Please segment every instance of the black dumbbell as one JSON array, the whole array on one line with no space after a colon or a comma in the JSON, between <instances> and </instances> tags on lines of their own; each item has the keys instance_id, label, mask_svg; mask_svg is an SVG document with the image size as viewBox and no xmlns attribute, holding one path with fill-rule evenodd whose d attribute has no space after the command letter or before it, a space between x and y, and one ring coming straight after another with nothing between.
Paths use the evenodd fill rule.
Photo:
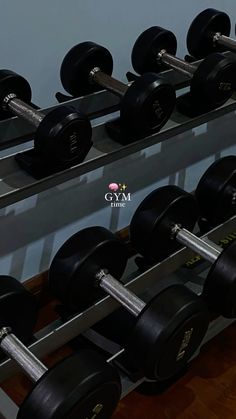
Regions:
<instances>
[{"instance_id":1,"label":"black dumbbell","mask_svg":"<svg viewBox=\"0 0 236 419\"><path fill-rule=\"evenodd\" d=\"M127 134L131 136L130 142L141 136L150 134L160 129L168 120L174 108L176 101L176 97L174 89L163 77L159 77L155 74L151 73L146 74L129 86L111 77L113 69L113 59L109 51L105 48L92 42L84 42L75 46L68 52L63 61L61 68L61 79L63 86L67 92L73 96L79 96L88 94L105 88L121 98L120 114L122 127Z\"/></svg>"},{"instance_id":2,"label":"black dumbbell","mask_svg":"<svg viewBox=\"0 0 236 419\"><path fill-rule=\"evenodd\" d=\"M201 217L212 227L218 225L236 214L236 156L228 156L220 159L213 163L204 174L200 180L196 189L195 193L200 209Z\"/></svg>"},{"instance_id":3,"label":"black dumbbell","mask_svg":"<svg viewBox=\"0 0 236 419\"><path fill-rule=\"evenodd\" d=\"M130 238L132 243L139 252L151 263L156 263L166 258L179 249L183 245L191 249L208 261L213 264L204 285L203 296L211 307L215 312L228 318L232 318L236 317L236 271L235 266L236 242L231 244L227 249L223 250L213 242L208 240L204 240L191 233L198 220L199 215L197 202L194 196L175 186L166 186L155 190L145 198L136 211L130 225Z\"/></svg>"},{"instance_id":4,"label":"black dumbbell","mask_svg":"<svg viewBox=\"0 0 236 419\"><path fill-rule=\"evenodd\" d=\"M11 112L12 114L24 119L36 128L34 139L35 151L45 159L55 165L69 166L75 163L88 152L91 146L91 141L92 131L90 122L86 116L68 106L59 107L46 114L33 108L30 104L31 100L31 89L29 83L21 76L9 70L0 70L0 107L2 111Z\"/></svg>"},{"instance_id":5,"label":"black dumbbell","mask_svg":"<svg viewBox=\"0 0 236 419\"><path fill-rule=\"evenodd\" d=\"M219 53L215 53L210 55L198 65L190 63L176 57L177 43L175 35L171 32L160 27L155 26L148 29L141 34L135 43L132 53L132 63L135 70L138 74L143 74L148 71L162 71L163 67L171 68L189 76L191 78L190 89L190 94L194 104L205 110L214 108L224 104L231 96L235 88L236 60L231 59Z\"/></svg>"},{"instance_id":6,"label":"black dumbbell","mask_svg":"<svg viewBox=\"0 0 236 419\"><path fill-rule=\"evenodd\" d=\"M54 293L65 305L73 310L83 310L104 296L104 291L115 299L135 317L135 324L131 331L129 339L125 347L125 352L131 364L149 378L162 380L175 375L177 371L181 370L199 346L208 328L208 313L205 305L199 297L183 285L179 284L168 286L164 289L150 302L146 304L118 280L124 272L127 262L127 250L125 244L118 239L114 234L102 227L91 227L80 231L69 239L61 248L53 259L49 272L49 282Z\"/></svg>"},{"instance_id":7,"label":"black dumbbell","mask_svg":"<svg viewBox=\"0 0 236 419\"><path fill-rule=\"evenodd\" d=\"M121 390L120 378L115 369L104 360L94 351L84 350L67 358L49 370L35 356L22 342L21 338L25 338L32 335L36 317L36 309L34 297L26 291L22 285L12 278L0 276L0 349L8 356L15 361L24 372L33 382L34 386L20 407L17 419L78 419L91 418L106 419L110 418L120 398Z\"/></svg>"},{"instance_id":8,"label":"black dumbbell","mask_svg":"<svg viewBox=\"0 0 236 419\"><path fill-rule=\"evenodd\" d=\"M231 30L231 24L229 16L224 12L215 9L209 8L199 13L193 21L189 29L187 36L187 45L189 53L195 58L200 59L205 57L213 52L217 51L221 52L229 50L230 51L236 52L236 40L229 37Z\"/></svg>"}]
</instances>

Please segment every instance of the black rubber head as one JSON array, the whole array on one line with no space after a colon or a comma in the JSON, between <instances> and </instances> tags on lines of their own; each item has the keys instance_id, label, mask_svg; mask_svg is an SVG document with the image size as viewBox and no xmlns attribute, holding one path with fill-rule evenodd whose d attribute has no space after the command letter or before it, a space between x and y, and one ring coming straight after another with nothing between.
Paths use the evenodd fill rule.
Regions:
<instances>
[{"instance_id":1,"label":"black rubber head","mask_svg":"<svg viewBox=\"0 0 236 419\"><path fill-rule=\"evenodd\" d=\"M173 111L176 101L175 89L163 78L159 77L154 73L146 73L146 74L138 78L128 89L122 101L120 114L122 124L127 132L133 137L136 138L146 135L150 135L159 130L167 122Z\"/></svg>"},{"instance_id":2,"label":"black rubber head","mask_svg":"<svg viewBox=\"0 0 236 419\"><path fill-rule=\"evenodd\" d=\"M131 221L130 228L130 240L139 253L143 255L147 261L151 263L158 262L164 259L176 251L181 247L172 237L171 231L173 226L177 224L188 230L192 231L198 219L199 215L197 203L194 196L175 186L165 186L155 190L145 198L136 211Z\"/></svg>"},{"instance_id":3,"label":"black rubber head","mask_svg":"<svg viewBox=\"0 0 236 419\"><path fill-rule=\"evenodd\" d=\"M49 273L49 279L50 285L55 295L69 307L73 310L82 310L87 308L101 298L105 296L97 285L95 275L102 269L107 269L111 275L118 279L120 279L124 272L128 258L126 247L112 232L102 227L91 227L80 231L74 235L59 249L52 262Z\"/></svg>"},{"instance_id":4,"label":"black rubber head","mask_svg":"<svg viewBox=\"0 0 236 419\"><path fill-rule=\"evenodd\" d=\"M31 88L29 84L26 79L16 73L12 71L3 69L4 70L0 70L0 105L3 111L4 110L2 106L4 98L8 95L13 93L14 94L20 99L26 103L30 103L31 101L32 95Z\"/></svg>"},{"instance_id":5,"label":"black rubber head","mask_svg":"<svg viewBox=\"0 0 236 419\"><path fill-rule=\"evenodd\" d=\"M105 48L93 42L83 42L73 47L67 54L62 62L60 74L62 84L65 90L71 95L76 97L86 95L103 89L103 88L90 81L90 72L97 67L106 74L111 75L113 70L113 60L109 51Z\"/></svg>"},{"instance_id":6,"label":"black rubber head","mask_svg":"<svg viewBox=\"0 0 236 419\"><path fill-rule=\"evenodd\" d=\"M32 391L25 400L21 406L18 414L17 419L83 419L87 418L106 419L110 418L119 401L121 393L121 386L119 376L115 369L104 360L97 354L91 351L85 351L72 356L64 360L51 369L37 382Z\"/></svg>"},{"instance_id":7,"label":"black rubber head","mask_svg":"<svg viewBox=\"0 0 236 419\"><path fill-rule=\"evenodd\" d=\"M0 276L0 327L10 327L15 335L22 341L26 343L31 339L37 318L38 306L35 297L24 288L24 286L15 279L9 276Z\"/></svg>"},{"instance_id":8,"label":"black rubber head","mask_svg":"<svg viewBox=\"0 0 236 419\"><path fill-rule=\"evenodd\" d=\"M236 318L236 248L236 242L233 242L230 246L223 250L221 254L211 268L204 285L203 296L207 300L209 307L217 313L227 318Z\"/></svg>"},{"instance_id":9,"label":"black rubber head","mask_svg":"<svg viewBox=\"0 0 236 419\"><path fill-rule=\"evenodd\" d=\"M236 214L236 195L235 197L236 189L236 156L228 156L218 160L211 165L201 178L195 193L200 209L201 214L211 225L216 225L228 219Z\"/></svg>"},{"instance_id":10,"label":"black rubber head","mask_svg":"<svg viewBox=\"0 0 236 419\"><path fill-rule=\"evenodd\" d=\"M200 13L193 21L189 29L187 36L187 47L190 55L198 59L204 58L205 57L213 52L221 52L227 49L217 44L213 39L215 34L219 33L222 35L229 36L231 29L231 24L229 16L224 12L219 11L211 8L208 8Z\"/></svg>"},{"instance_id":11,"label":"black rubber head","mask_svg":"<svg viewBox=\"0 0 236 419\"><path fill-rule=\"evenodd\" d=\"M177 50L177 41L175 36L172 32L157 26L151 27L143 32L138 38L134 45L132 52L132 64L135 71L139 74L143 74L147 72L157 72L163 70L163 65L158 65L157 58L158 53L163 49L170 54L175 55Z\"/></svg>"},{"instance_id":12,"label":"black rubber head","mask_svg":"<svg viewBox=\"0 0 236 419\"><path fill-rule=\"evenodd\" d=\"M209 318L207 308L204 302L194 293L182 285L172 285L164 290L149 303L146 306L137 319L136 324L130 336L126 349L128 358L135 367L143 369L145 376L151 379L164 380L176 375L186 364L200 345L209 325Z\"/></svg>"},{"instance_id":13,"label":"black rubber head","mask_svg":"<svg viewBox=\"0 0 236 419\"><path fill-rule=\"evenodd\" d=\"M72 165L78 161L81 156L86 156L86 149L88 152L91 146L92 130L91 124L87 116L76 111L72 108L67 106L62 106L53 110L44 117L37 130L34 137L35 145L35 150L45 158L52 161L54 164L57 163L62 165L70 163Z\"/></svg>"},{"instance_id":14,"label":"black rubber head","mask_svg":"<svg viewBox=\"0 0 236 419\"><path fill-rule=\"evenodd\" d=\"M232 95L235 89L236 60L234 59L226 58L223 54L217 53L212 53L200 64L192 79L191 86L191 93L195 101L199 102L200 108L203 104L207 107L217 107L223 105Z\"/></svg>"}]
</instances>

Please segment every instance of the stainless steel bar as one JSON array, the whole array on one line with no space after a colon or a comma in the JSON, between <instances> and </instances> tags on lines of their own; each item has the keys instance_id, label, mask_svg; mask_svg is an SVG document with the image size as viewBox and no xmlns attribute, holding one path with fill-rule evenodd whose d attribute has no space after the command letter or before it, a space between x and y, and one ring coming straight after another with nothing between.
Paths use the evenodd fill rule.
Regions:
<instances>
[{"instance_id":1,"label":"stainless steel bar","mask_svg":"<svg viewBox=\"0 0 236 419\"><path fill-rule=\"evenodd\" d=\"M128 90L128 86L118 80L117 80L101 71L99 68L94 68L90 73L90 78L91 82L95 83L102 87L103 87L112 93L119 96L119 97L123 97L127 91Z\"/></svg>"},{"instance_id":2,"label":"stainless steel bar","mask_svg":"<svg viewBox=\"0 0 236 419\"><path fill-rule=\"evenodd\" d=\"M14 115L24 119L36 128L38 128L39 124L41 123L45 116L42 112L35 110L33 107L17 98L18 97L14 97L9 99L8 98L6 106Z\"/></svg>"},{"instance_id":3,"label":"stainless steel bar","mask_svg":"<svg viewBox=\"0 0 236 419\"><path fill-rule=\"evenodd\" d=\"M197 69L197 65L191 64L183 60L169 54L164 50L163 50L159 52L157 60L161 60L161 62L167 65L171 68L187 75L192 78L192 77Z\"/></svg>"},{"instance_id":4,"label":"stainless steel bar","mask_svg":"<svg viewBox=\"0 0 236 419\"><path fill-rule=\"evenodd\" d=\"M124 307L132 314L137 317L145 307L146 304L132 292L129 290L122 284L105 271L101 270L96 276L99 282L99 286L117 301L121 303L123 307Z\"/></svg>"},{"instance_id":5,"label":"stainless steel bar","mask_svg":"<svg viewBox=\"0 0 236 419\"><path fill-rule=\"evenodd\" d=\"M229 37L223 35L219 33L216 33L213 38L213 41L218 44L225 47L231 51L236 51L236 40Z\"/></svg>"},{"instance_id":6,"label":"stainless steel bar","mask_svg":"<svg viewBox=\"0 0 236 419\"><path fill-rule=\"evenodd\" d=\"M24 372L33 382L37 382L47 371L47 368L36 358L34 354L30 352L16 336L11 333L8 333L6 328L5 336L0 340L0 346L3 351L7 355L12 359L21 367ZM4 334L4 329L0 329L0 334L2 330L3 334Z\"/></svg>"},{"instance_id":7,"label":"stainless steel bar","mask_svg":"<svg viewBox=\"0 0 236 419\"><path fill-rule=\"evenodd\" d=\"M212 263L214 263L218 258L222 252L222 249L217 245L212 242L210 244L209 240L205 241L199 238L190 232L185 229L175 226L173 230L175 235L176 240L180 243L194 251L199 255L203 257L206 260Z\"/></svg>"}]
</instances>

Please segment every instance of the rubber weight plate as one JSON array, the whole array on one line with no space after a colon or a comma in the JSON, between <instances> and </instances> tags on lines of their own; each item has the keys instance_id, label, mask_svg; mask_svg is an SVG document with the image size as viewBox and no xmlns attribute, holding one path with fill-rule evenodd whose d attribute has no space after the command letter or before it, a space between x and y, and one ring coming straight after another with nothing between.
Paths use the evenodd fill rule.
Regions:
<instances>
[{"instance_id":1,"label":"rubber weight plate","mask_svg":"<svg viewBox=\"0 0 236 419\"><path fill-rule=\"evenodd\" d=\"M156 73L146 73L146 74L138 78L128 89L122 101L120 114L121 116L121 122L127 132L134 138L141 137L145 135L150 135L159 130L167 122L175 107L176 99L175 89L170 84L166 82L164 78L157 77Z\"/></svg>"},{"instance_id":2,"label":"rubber weight plate","mask_svg":"<svg viewBox=\"0 0 236 419\"><path fill-rule=\"evenodd\" d=\"M200 209L201 215L214 225L232 217L236 212L236 203L234 199L234 191L236 187L236 156L228 156L218 160L211 165L201 178L196 190L195 193Z\"/></svg>"},{"instance_id":3,"label":"rubber weight plate","mask_svg":"<svg viewBox=\"0 0 236 419\"><path fill-rule=\"evenodd\" d=\"M62 84L65 90L71 95L76 97L86 95L103 89L103 88L90 81L89 76L91 71L96 67L106 74L111 75L113 70L113 59L109 51L105 48L93 42L83 42L73 47L67 54L62 62L60 74Z\"/></svg>"},{"instance_id":4,"label":"rubber weight plate","mask_svg":"<svg viewBox=\"0 0 236 419\"><path fill-rule=\"evenodd\" d=\"M0 328L5 327L10 327L15 335L22 341L26 343L32 338L32 334L36 323L38 307L35 297L24 288L24 286L15 279L9 276L0 276Z\"/></svg>"},{"instance_id":5,"label":"rubber weight plate","mask_svg":"<svg viewBox=\"0 0 236 419\"><path fill-rule=\"evenodd\" d=\"M51 160L54 165L56 163L61 165L70 163L72 165L77 162L80 157L84 155L86 150L89 150L92 136L92 128L89 119L72 108L67 106L63 106L55 109L46 115L40 124L35 134L34 140L35 146L35 150L47 160Z\"/></svg>"},{"instance_id":6,"label":"rubber weight plate","mask_svg":"<svg viewBox=\"0 0 236 419\"><path fill-rule=\"evenodd\" d=\"M204 285L203 295L208 302L209 305L215 312L220 314L227 318L235 318L236 316L236 246L236 242L233 242L230 246L223 250L221 254L211 268Z\"/></svg>"},{"instance_id":7,"label":"rubber weight plate","mask_svg":"<svg viewBox=\"0 0 236 419\"><path fill-rule=\"evenodd\" d=\"M131 221L130 228L130 239L133 245L139 253L152 263L161 261L179 249L181 246L177 241L172 238L171 231L174 224L178 224L187 230L192 231L199 217L199 213L197 203L194 196L182 190L176 186L165 186L155 190L145 198L136 211Z\"/></svg>"},{"instance_id":8,"label":"rubber weight plate","mask_svg":"<svg viewBox=\"0 0 236 419\"><path fill-rule=\"evenodd\" d=\"M144 364L144 371L147 378L159 380L166 380L178 373L192 356L201 343L204 336L208 328L209 322L208 312L205 304L196 294L182 285L174 285L165 289L150 302L140 314L126 347L127 356L134 365L138 368L139 365Z\"/></svg>"},{"instance_id":9,"label":"rubber weight plate","mask_svg":"<svg viewBox=\"0 0 236 419\"><path fill-rule=\"evenodd\" d=\"M175 55L177 50L177 41L175 36L172 32L157 26L154 26L144 31L138 38L134 45L132 52L132 64L135 71L139 74L143 74L147 72L155 72L162 71L167 68L161 64L158 66L157 57L158 53L163 49L170 54Z\"/></svg>"},{"instance_id":10,"label":"rubber weight plate","mask_svg":"<svg viewBox=\"0 0 236 419\"><path fill-rule=\"evenodd\" d=\"M18 98L27 103L31 103L32 93L31 88L29 84L26 79L14 72L9 70L2 69L1 71L0 69L0 101L1 105L2 105L4 98L10 94L15 94Z\"/></svg>"},{"instance_id":11,"label":"rubber weight plate","mask_svg":"<svg viewBox=\"0 0 236 419\"><path fill-rule=\"evenodd\" d=\"M119 401L121 393L121 387L119 375L114 368L107 363L95 353L88 350L72 356L64 360L51 369L37 382L32 391L25 400L20 408L17 419L83 419L87 418L106 419L110 418Z\"/></svg>"},{"instance_id":12,"label":"rubber weight plate","mask_svg":"<svg viewBox=\"0 0 236 419\"><path fill-rule=\"evenodd\" d=\"M104 293L96 284L96 274L102 269L107 269L111 275L118 279L120 279L124 272L128 258L127 252L125 244L109 231L102 227L91 227L80 231L74 235L59 249L52 262L49 272L49 282L54 294L72 310L82 310L87 308L101 298L104 297Z\"/></svg>"},{"instance_id":13,"label":"rubber weight plate","mask_svg":"<svg viewBox=\"0 0 236 419\"><path fill-rule=\"evenodd\" d=\"M220 33L221 35L230 36L231 28L231 24L229 16L225 13L211 8L208 8L200 13L193 21L189 29L187 36L187 47L190 55L191 55L197 59L203 58L215 51L219 51L220 52L225 50L225 48L216 43L214 43L213 38L216 33Z\"/></svg>"},{"instance_id":14,"label":"rubber weight plate","mask_svg":"<svg viewBox=\"0 0 236 419\"><path fill-rule=\"evenodd\" d=\"M232 95L235 89L236 60L227 58L223 55L219 53L213 53L206 58L199 66L192 79L190 92L195 101L199 102L199 106L205 106L214 108L223 105Z\"/></svg>"}]
</instances>

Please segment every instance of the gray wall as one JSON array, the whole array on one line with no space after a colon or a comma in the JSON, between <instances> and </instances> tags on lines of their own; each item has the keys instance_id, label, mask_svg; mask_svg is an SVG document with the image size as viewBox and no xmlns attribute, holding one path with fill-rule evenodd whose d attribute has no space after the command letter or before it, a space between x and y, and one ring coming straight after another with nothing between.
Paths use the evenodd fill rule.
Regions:
<instances>
[{"instance_id":1,"label":"gray wall","mask_svg":"<svg viewBox=\"0 0 236 419\"><path fill-rule=\"evenodd\" d=\"M232 114L177 137L163 144L150 148L114 164L100 169L93 173L0 211L0 229L1 233L0 248L1 273L11 274L21 279L25 279L47 268L53 255L66 238L80 228L94 224L101 224L114 230L127 225L135 208L142 198L158 184L175 183L189 190L193 189L202 173L212 161L220 156L235 152L235 115ZM63 57L69 48L79 41L94 40L109 47L115 58L115 74L122 78L130 65L130 54L133 43L140 32L151 25L160 24L174 30L179 40L179 53L182 57L186 53L185 36L188 25L197 12L207 7L217 7L228 12L234 18L236 6L233 0L221 1L165 1L139 0L122 2L107 0L94 1L56 0L35 2L31 0L12 0L1 4L0 22L2 35L0 39L1 55L1 66L15 70L23 75L31 82L34 94L34 101L42 106L46 106L55 102L54 93L60 89L59 68ZM126 182L132 195L132 202L127 205L126 209L112 210L104 200L104 195L107 191L107 186L111 181ZM224 149L222 150L222 138L224 138Z\"/></svg>"},{"instance_id":2,"label":"gray wall","mask_svg":"<svg viewBox=\"0 0 236 419\"><path fill-rule=\"evenodd\" d=\"M98 0L42 0L38 1L32 0L2 0L1 5L0 21L1 33L0 41L1 61L1 66L10 68L21 73L31 82L34 94L34 98L42 107L54 102L54 94L60 87L59 72L60 64L66 52L76 43L87 40L91 40L107 46L113 54L115 63L115 74L121 78L130 67L130 53L133 44L140 32L152 25L161 25L174 31L179 41L179 52L182 57L185 52L185 39L186 31L195 14L207 7L214 7L227 12L232 16L233 22L236 10L236 3L232 0L214 0L208 1L200 0L196 1L186 0L131 0Z\"/></svg>"}]
</instances>

